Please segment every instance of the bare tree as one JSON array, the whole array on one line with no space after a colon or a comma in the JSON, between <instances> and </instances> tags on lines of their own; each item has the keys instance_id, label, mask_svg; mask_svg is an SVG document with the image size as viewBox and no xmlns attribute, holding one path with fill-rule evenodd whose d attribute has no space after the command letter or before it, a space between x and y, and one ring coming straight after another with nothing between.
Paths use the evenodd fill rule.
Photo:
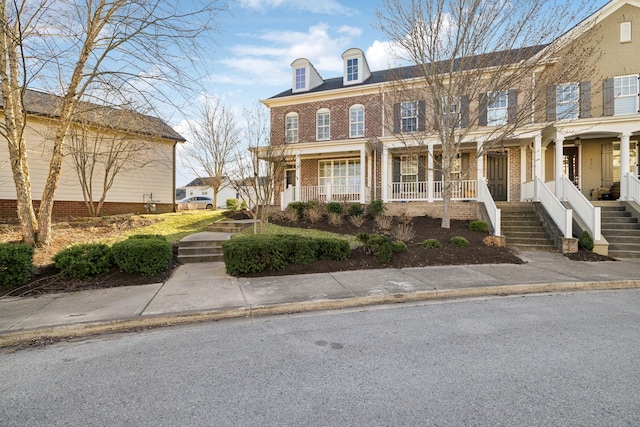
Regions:
<instances>
[{"instance_id":1,"label":"bare tree","mask_svg":"<svg viewBox=\"0 0 640 427\"><path fill-rule=\"evenodd\" d=\"M135 93L140 103L151 104L164 93L163 84L170 83L179 89L186 90L196 82L183 72L187 63L196 68L200 52L198 42L206 34L219 10L216 0L204 0L196 2L174 2L166 0L88 0L82 1L60 0L0 0L0 45L2 52L0 59L0 76L5 117L1 133L8 143L10 159L17 196L18 213L24 241L30 244L50 244L51 220L55 193L57 189L70 125L82 112L82 100L114 105L118 99L128 99ZM57 118L53 122L53 140L48 175L36 215L32 200L28 160L24 131L26 124L24 93L28 85L36 83L46 87L48 82L54 82L54 86L48 88L61 97L50 113ZM123 94L108 99L100 95L109 92ZM173 95L165 94L164 101L169 101Z\"/></svg>"},{"instance_id":2,"label":"bare tree","mask_svg":"<svg viewBox=\"0 0 640 427\"><path fill-rule=\"evenodd\" d=\"M218 207L217 200L219 191L228 181L226 169L241 141L240 131L236 125L235 118L232 111L223 106L218 98L212 101L206 101L199 111L199 117L197 121L189 123L191 139L183 148L185 156L184 166L189 167L197 176L204 172L207 176L207 184L213 188L213 205Z\"/></svg>"},{"instance_id":3,"label":"bare tree","mask_svg":"<svg viewBox=\"0 0 640 427\"><path fill-rule=\"evenodd\" d=\"M286 169L285 146L275 146L269 143L269 125L268 110L261 104L257 103L249 108L245 108L243 114L245 121L244 136L245 146L237 149L235 153L234 167L232 176L232 184L242 199L247 202L254 219L254 234L265 234L267 229L269 212L274 200L277 181L282 180ZM247 149L251 154L251 158L247 159Z\"/></svg>"},{"instance_id":4,"label":"bare tree","mask_svg":"<svg viewBox=\"0 0 640 427\"><path fill-rule=\"evenodd\" d=\"M576 11L581 14L589 10L592 2L587 1L580 7L571 1L527 0L498 1L476 0L386 0L384 10L378 11L379 26L396 45L399 59L409 62L412 66L398 69L387 99L399 105L404 101L411 101L403 107L416 110L412 115L418 121L402 120L400 106L395 108L395 125L388 123L387 128L408 146L425 146L430 139L441 145L441 156L433 160L442 171L443 191L442 228L450 228L450 206L455 172L459 172L457 161L462 144L480 141L482 145L475 153L479 156L513 138L528 124L534 123L535 107L543 102L549 84L579 81L579 74L588 75L591 71L584 60L593 56L593 47L587 48L587 43L565 45L561 43L549 44L578 21ZM562 67L545 67L562 50L565 57L572 57L572 64ZM487 107L499 103L509 106L502 117L487 117ZM462 176L469 172L462 170Z\"/></svg>"},{"instance_id":5,"label":"bare tree","mask_svg":"<svg viewBox=\"0 0 640 427\"><path fill-rule=\"evenodd\" d=\"M137 135L121 130L131 128L130 122L144 119L143 115L130 111L102 108L97 114L106 117L105 121L110 122L112 127L106 128L86 120L78 120L71 126L69 141L66 148L67 154L72 160L83 194L84 201L90 216L99 216L108 192L111 188L117 176L123 172L135 169L142 169L152 165L159 160L152 145L141 141Z\"/></svg>"}]
</instances>

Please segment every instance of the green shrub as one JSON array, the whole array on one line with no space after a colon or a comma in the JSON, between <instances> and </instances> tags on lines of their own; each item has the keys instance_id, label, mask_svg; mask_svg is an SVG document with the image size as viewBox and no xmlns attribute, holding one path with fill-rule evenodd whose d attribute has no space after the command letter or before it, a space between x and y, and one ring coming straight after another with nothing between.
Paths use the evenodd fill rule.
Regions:
<instances>
[{"instance_id":1,"label":"green shrub","mask_svg":"<svg viewBox=\"0 0 640 427\"><path fill-rule=\"evenodd\" d=\"M165 271L170 267L173 256L173 251L171 245L164 237L156 235L139 235L133 236L126 240L114 243L111 249L111 253L113 260L119 269L128 273L140 273L146 275L153 275Z\"/></svg>"},{"instance_id":2,"label":"green shrub","mask_svg":"<svg viewBox=\"0 0 640 427\"><path fill-rule=\"evenodd\" d=\"M131 236L130 235L129 239L157 239L162 241L166 241L166 239L163 235L157 234L136 234Z\"/></svg>"},{"instance_id":3,"label":"green shrub","mask_svg":"<svg viewBox=\"0 0 640 427\"><path fill-rule=\"evenodd\" d=\"M407 247L405 243L400 241L392 241L389 237L379 234L357 233L356 238L363 243L365 252L372 254L384 263L390 262L393 254L406 251Z\"/></svg>"},{"instance_id":4,"label":"green shrub","mask_svg":"<svg viewBox=\"0 0 640 427\"><path fill-rule=\"evenodd\" d=\"M84 279L102 273L110 271L112 267L112 262L110 256L110 249L106 244L94 243L88 244L80 244L68 247L54 255L53 260L56 267L64 274L75 278Z\"/></svg>"},{"instance_id":5,"label":"green shrub","mask_svg":"<svg viewBox=\"0 0 640 427\"><path fill-rule=\"evenodd\" d=\"M594 247L594 242L593 238L588 231L585 230L581 235L578 241L578 246L579 248L583 248L589 251L592 251Z\"/></svg>"},{"instance_id":6,"label":"green shrub","mask_svg":"<svg viewBox=\"0 0 640 427\"><path fill-rule=\"evenodd\" d=\"M34 271L33 261L34 248L25 244L12 244L0 243L0 285L7 286L19 286L25 284Z\"/></svg>"},{"instance_id":7,"label":"green shrub","mask_svg":"<svg viewBox=\"0 0 640 427\"><path fill-rule=\"evenodd\" d=\"M421 245L424 248L438 248L436 249L442 248L442 244L436 239L427 239L423 241Z\"/></svg>"},{"instance_id":8,"label":"green shrub","mask_svg":"<svg viewBox=\"0 0 640 427\"><path fill-rule=\"evenodd\" d=\"M488 224L489 223L482 221L478 220L474 220L469 223L469 231L488 232L489 229Z\"/></svg>"},{"instance_id":9,"label":"green shrub","mask_svg":"<svg viewBox=\"0 0 640 427\"><path fill-rule=\"evenodd\" d=\"M363 206L359 203L354 203L350 205L349 205L347 209L347 214L350 216L355 216L362 215L364 214L364 210Z\"/></svg>"},{"instance_id":10,"label":"green shrub","mask_svg":"<svg viewBox=\"0 0 640 427\"><path fill-rule=\"evenodd\" d=\"M302 220L304 217L304 211L309 208L309 206L308 202L292 202L288 204L287 209L291 209L296 211L298 216L298 220Z\"/></svg>"},{"instance_id":11,"label":"green shrub","mask_svg":"<svg viewBox=\"0 0 640 427\"><path fill-rule=\"evenodd\" d=\"M465 238L461 236L455 236L451 238L450 237L449 243L451 243L459 247L465 247L469 246L469 241Z\"/></svg>"},{"instance_id":12,"label":"green shrub","mask_svg":"<svg viewBox=\"0 0 640 427\"><path fill-rule=\"evenodd\" d=\"M240 202L238 199L232 198L228 198L230 199L226 199L226 209L230 211L234 212L240 209Z\"/></svg>"},{"instance_id":13,"label":"green shrub","mask_svg":"<svg viewBox=\"0 0 640 427\"><path fill-rule=\"evenodd\" d=\"M227 273L234 276L260 272L266 270L276 271L285 268L289 263L303 265L319 259L336 260L342 260L346 259L350 250L347 240L324 238L313 238L296 235L237 235L230 240L223 242L223 256Z\"/></svg>"},{"instance_id":14,"label":"green shrub","mask_svg":"<svg viewBox=\"0 0 640 427\"><path fill-rule=\"evenodd\" d=\"M338 202L327 202L326 207L327 213L332 214L343 214L344 212L344 208L342 203Z\"/></svg>"},{"instance_id":15,"label":"green shrub","mask_svg":"<svg viewBox=\"0 0 640 427\"><path fill-rule=\"evenodd\" d=\"M377 200L373 200L369 205L368 210L368 215L373 219L374 219L382 215L386 209L386 208L382 200L378 199Z\"/></svg>"}]
</instances>

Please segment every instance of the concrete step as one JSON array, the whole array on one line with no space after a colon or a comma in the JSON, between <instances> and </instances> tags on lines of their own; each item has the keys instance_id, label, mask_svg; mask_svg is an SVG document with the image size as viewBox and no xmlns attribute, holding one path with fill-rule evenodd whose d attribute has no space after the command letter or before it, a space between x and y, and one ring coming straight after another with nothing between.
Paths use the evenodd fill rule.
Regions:
<instances>
[{"instance_id":1,"label":"concrete step","mask_svg":"<svg viewBox=\"0 0 640 427\"><path fill-rule=\"evenodd\" d=\"M239 221L222 221L213 223L206 227L206 230L212 232L216 232L235 233L254 224L254 220L241 220Z\"/></svg>"},{"instance_id":2,"label":"concrete step","mask_svg":"<svg viewBox=\"0 0 640 427\"><path fill-rule=\"evenodd\" d=\"M609 256L615 258L640 258L640 250L634 251L615 250L609 249Z\"/></svg>"},{"instance_id":3,"label":"concrete step","mask_svg":"<svg viewBox=\"0 0 640 427\"><path fill-rule=\"evenodd\" d=\"M207 255L188 255L178 256L178 261L184 264L187 263L208 262L212 262L223 261L223 254L209 254Z\"/></svg>"},{"instance_id":4,"label":"concrete step","mask_svg":"<svg viewBox=\"0 0 640 427\"><path fill-rule=\"evenodd\" d=\"M640 223L601 223L601 230L639 230L640 228Z\"/></svg>"},{"instance_id":5,"label":"concrete step","mask_svg":"<svg viewBox=\"0 0 640 427\"><path fill-rule=\"evenodd\" d=\"M601 223L604 224L637 224L639 219L628 216L626 217L601 217Z\"/></svg>"},{"instance_id":6,"label":"concrete step","mask_svg":"<svg viewBox=\"0 0 640 427\"><path fill-rule=\"evenodd\" d=\"M558 248L554 245L546 245L524 244L509 244L507 239L507 246L511 248L517 249L521 251L535 251L554 252L558 252Z\"/></svg>"},{"instance_id":7,"label":"concrete step","mask_svg":"<svg viewBox=\"0 0 640 427\"><path fill-rule=\"evenodd\" d=\"M189 247L179 246L178 251L178 257L182 256L199 255L217 255L223 253L222 249L221 244L218 245Z\"/></svg>"},{"instance_id":8,"label":"concrete step","mask_svg":"<svg viewBox=\"0 0 640 427\"><path fill-rule=\"evenodd\" d=\"M544 238L548 239L549 237L548 233L544 230L540 231L532 231L534 230L528 231L524 230L522 231L516 230L508 230L509 238ZM504 228L502 228L503 234L505 233Z\"/></svg>"},{"instance_id":9,"label":"concrete step","mask_svg":"<svg viewBox=\"0 0 640 427\"><path fill-rule=\"evenodd\" d=\"M636 244L640 245L640 230L637 231L639 232L635 235L611 235L611 234L607 237L605 236L609 243L625 243Z\"/></svg>"},{"instance_id":10,"label":"concrete step","mask_svg":"<svg viewBox=\"0 0 640 427\"><path fill-rule=\"evenodd\" d=\"M507 241L508 245L517 246L525 245L546 246L554 246L554 242L548 238L523 238L513 237L509 236Z\"/></svg>"}]
</instances>

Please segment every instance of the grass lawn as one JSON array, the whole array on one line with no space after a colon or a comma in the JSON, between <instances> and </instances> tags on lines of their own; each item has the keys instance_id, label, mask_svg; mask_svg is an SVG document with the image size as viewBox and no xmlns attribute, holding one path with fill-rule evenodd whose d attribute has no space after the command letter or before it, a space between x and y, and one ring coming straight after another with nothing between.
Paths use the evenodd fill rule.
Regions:
<instances>
[{"instance_id":1,"label":"grass lawn","mask_svg":"<svg viewBox=\"0 0 640 427\"><path fill-rule=\"evenodd\" d=\"M171 243L178 241L187 235L204 231L211 223L227 219L222 214L221 210L214 211L200 210L196 211L192 211L152 215L145 215L141 216L156 221L154 224L127 231L121 238L114 239L113 241L122 240L134 234L159 234L163 236Z\"/></svg>"},{"instance_id":2,"label":"grass lawn","mask_svg":"<svg viewBox=\"0 0 640 427\"><path fill-rule=\"evenodd\" d=\"M270 223L268 225L266 234L294 234L307 237L328 238L335 238L349 241L351 247L353 248L362 245L356 240L355 236L335 233L313 229L290 227L281 226ZM243 230L237 234L248 235L253 234L253 227L250 227Z\"/></svg>"}]
</instances>

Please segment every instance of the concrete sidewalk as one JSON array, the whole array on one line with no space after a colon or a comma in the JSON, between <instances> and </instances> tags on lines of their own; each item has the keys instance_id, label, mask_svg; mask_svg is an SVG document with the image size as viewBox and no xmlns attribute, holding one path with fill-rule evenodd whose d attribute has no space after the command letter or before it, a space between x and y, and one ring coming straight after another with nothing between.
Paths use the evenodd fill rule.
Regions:
<instances>
[{"instance_id":1,"label":"concrete sidewalk","mask_svg":"<svg viewBox=\"0 0 640 427\"><path fill-rule=\"evenodd\" d=\"M56 338L80 336L114 331L188 323L226 318L288 313L389 303L467 297L575 290L640 288L640 259L598 262L574 262L557 253L524 252L520 256L527 264L492 264L353 271L303 275L254 278L235 278L226 274L222 262L181 265L169 280L164 283L18 298L0 298L0 347L38 340L43 337Z\"/></svg>"}]
</instances>

